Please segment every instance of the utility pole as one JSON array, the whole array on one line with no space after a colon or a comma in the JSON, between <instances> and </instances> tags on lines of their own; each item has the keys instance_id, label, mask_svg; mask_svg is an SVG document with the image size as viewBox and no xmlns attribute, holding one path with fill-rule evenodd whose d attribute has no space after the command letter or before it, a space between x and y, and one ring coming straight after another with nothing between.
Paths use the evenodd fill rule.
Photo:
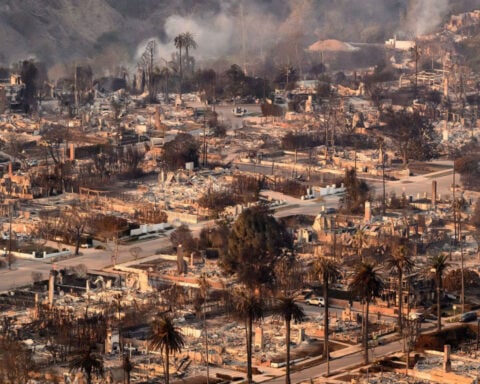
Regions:
<instances>
[{"instance_id":1,"label":"utility pole","mask_svg":"<svg viewBox=\"0 0 480 384\"><path fill-rule=\"evenodd\" d=\"M455 170L455 159L454 157L453 166L453 187L452 185L453 191L453 207L454 235L454 244L456 244L457 238L457 226L456 207L456 189Z\"/></svg>"},{"instance_id":2,"label":"utility pole","mask_svg":"<svg viewBox=\"0 0 480 384\"><path fill-rule=\"evenodd\" d=\"M206 168L207 162L207 153L206 134L206 114L207 110L205 107L204 112L203 133L203 167Z\"/></svg>"},{"instance_id":3,"label":"utility pole","mask_svg":"<svg viewBox=\"0 0 480 384\"><path fill-rule=\"evenodd\" d=\"M355 143L354 156L354 172L356 178L357 172L357 146Z\"/></svg>"},{"instance_id":4,"label":"utility pole","mask_svg":"<svg viewBox=\"0 0 480 384\"><path fill-rule=\"evenodd\" d=\"M209 354L207 326L206 319L206 308L207 294L206 291L204 295L203 308L203 317L205 338L205 342L206 356L205 355L206 363L206 368L207 384L209 384ZM205 289L208 290L208 288Z\"/></svg>"},{"instance_id":5,"label":"utility pole","mask_svg":"<svg viewBox=\"0 0 480 384\"><path fill-rule=\"evenodd\" d=\"M75 114L77 113L78 105L78 93L77 74L77 66L75 63L74 68L74 100Z\"/></svg>"},{"instance_id":6,"label":"utility pole","mask_svg":"<svg viewBox=\"0 0 480 384\"><path fill-rule=\"evenodd\" d=\"M415 84L414 93L415 97L417 96L418 88L418 63L419 57L417 41L415 41L415 45L413 49L415 64Z\"/></svg>"},{"instance_id":7,"label":"utility pole","mask_svg":"<svg viewBox=\"0 0 480 384\"><path fill-rule=\"evenodd\" d=\"M385 217L386 209L386 199L385 178L385 162L384 147L384 143L383 138L379 138L379 156L381 156L382 176L382 187L383 191L382 206L382 213Z\"/></svg>"},{"instance_id":8,"label":"utility pole","mask_svg":"<svg viewBox=\"0 0 480 384\"><path fill-rule=\"evenodd\" d=\"M464 266L463 244L461 230L461 216L459 216L459 238L460 246L461 266L461 310L463 314L465 311L465 287Z\"/></svg>"},{"instance_id":9,"label":"utility pole","mask_svg":"<svg viewBox=\"0 0 480 384\"><path fill-rule=\"evenodd\" d=\"M9 269L11 269L12 259L12 224L13 208L11 203L9 203L9 244L8 261L7 259Z\"/></svg>"}]
</instances>

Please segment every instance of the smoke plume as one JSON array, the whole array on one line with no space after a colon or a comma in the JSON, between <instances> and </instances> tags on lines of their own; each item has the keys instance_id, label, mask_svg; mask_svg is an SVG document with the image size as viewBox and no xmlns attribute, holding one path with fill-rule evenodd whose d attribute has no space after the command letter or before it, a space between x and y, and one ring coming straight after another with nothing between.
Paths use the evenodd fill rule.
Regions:
<instances>
[{"instance_id":1,"label":"smoke plume","mask_svg":"<svg viewBox=\"0 0 480 384\"><path fill-rule=\"evenodd\" d=\"M407 11L406 18L405 32L416 36L433 32L438 27L449 10L449 0L411 0Z\"/></svg>"}]
</instances>

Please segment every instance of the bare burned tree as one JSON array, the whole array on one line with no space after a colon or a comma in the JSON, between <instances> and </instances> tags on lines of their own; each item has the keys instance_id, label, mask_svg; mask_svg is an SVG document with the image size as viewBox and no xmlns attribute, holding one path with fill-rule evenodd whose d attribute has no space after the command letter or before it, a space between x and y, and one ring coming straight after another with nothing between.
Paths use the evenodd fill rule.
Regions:
<instances>
[{"instance_id":1,"label":"bare burned tree","mask_svg":"<svg viewBox=\"0 0 480 384\"><path fill-rule=\"evenodd\" d=\"M134 257L135 260L137 260L139 256L143 251L143 249L139 246L135 246L129 249L130 254Z\"/></svg>"},{"instance_id":2,"label":"bare burned tree","mask_svg":"<svg viewBox=\"0 0 480 384\"><path fill-rule=\"evenodd\" d=\"M143 72L145 75L145 80L148 90L148 97L150 102L156 102L156 94L153 90L154 86L154 60L155 54L156 44L154 40L150 40L147 44L138 64L140 68L142 68Z\"/></svg>"},{"instance_id":3,"label":"bare burned tree","mask_svg":"<svg viewBox=\"0 0 480 384\"><path fill-rule=\"evenodd\" d=\"M88 214L85 208L79 201L75 202L63 212L62 216L63 226L64 230L69 238L69 240L73 240L75 247L75 255L79 255L79 250L81 243L82 236L86 227L87 220L86 217Z\"/></svg>"}]
</instances>

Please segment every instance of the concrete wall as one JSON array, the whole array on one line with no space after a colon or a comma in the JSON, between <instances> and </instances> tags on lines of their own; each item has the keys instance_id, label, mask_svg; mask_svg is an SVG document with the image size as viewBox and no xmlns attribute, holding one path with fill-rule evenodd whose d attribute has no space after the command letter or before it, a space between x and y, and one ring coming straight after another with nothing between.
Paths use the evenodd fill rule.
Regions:
<instances>
[{"instance_id":1,"label":"concrete wall","mask_svg":"<svg viewBox=\"0 0 480 384\"><path fill-rule=\"evenodd\" d=\"M199 219L198 215L189 213L170 211L166 211L166 212L168 216L168 223L172 223L176 221L179 221L183 223L192 224L197 224L199 220Z\"/></svg>"},{"instance_id":2,"label":"concrete wall","mask_svg":"<svg viewBox=\"0 0 480 384\"><path fill-rule=\"evenodd\" d=\"M168 227L170 227L170 225L166 223L159 223L157 224L148 224L142 225L138 228L136 229L132 229L130 232L130 236L133 236L145 234L152 232L155 232L164 230Z\"/></svg>"},{"instance_id":3,"label":"concrete wall","mask_svg":"<svg viewBox=\"0 0 480 384\"><path fill-rule=\"evenodd\" d=\"M50 253L48 254L45 252L43 252L43 257L41 258L47 259L64 256L69 256L73 253L69 250L65 250L67 251L62 251L54 253ZM12 252L13 255L18 258L29 259L35 259L35 252L30 253Z\"/></svg>"},{"instance_id":4,"label":"concrete wall","mask_svg":"<svg viewBox=\"0 0 480 384\"><path fill-rule=\"evenodd\" d=\"M369 306L369 316L377 316L379 312L383 315L392 316L397 316L397 307L388 307L377 305L372 302ZM349 300L334 299L330 297L329 302L331 305L338 306L345 308L347 308L349 304ZM352 304L352 309L362 312L362 305L358 302L353 301Z\"/></svg>"}]
</instances>

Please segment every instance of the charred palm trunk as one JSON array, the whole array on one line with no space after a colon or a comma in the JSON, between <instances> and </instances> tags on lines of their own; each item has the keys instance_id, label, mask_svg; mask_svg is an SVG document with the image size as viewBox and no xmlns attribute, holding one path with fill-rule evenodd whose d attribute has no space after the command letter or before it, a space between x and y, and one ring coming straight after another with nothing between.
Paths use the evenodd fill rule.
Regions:
<instances>
[{"instance_id":1,"label":"charred palm trunk","mask_svg":"<svg viewBox=\"0 0 480 384\"><path fill-rule=\"evenodd\" d=\"M252 344L253 334L252 336L253 330L252 331L253 325L253 319L251 315L249 315L247 319L247 325L246 329L247 335L247 380L248 384L253 384L252 363Z\"/></svg>"},{"instance_id":2,"label":"charred palm trunk","mask_svg":"<svg viewBox=\"0 0 480 384\"><path fill-rule=\"evenodd\" d=\"M286 316L285 320L286 332L286 376L285 383L287 384L291 384L290 373L290 349L291 329L291 318L292 317Z\"/></svg>"},{"instance_id":3,"label":"charred palm trunk","mask_svg":"<svg viewBox=\"0 0 480 384\"><path fill-rule=\"evenodd\" d=\"M168 343L165 347L165 355L166 353L165 362L165 384L169 384L169 350Z\"/></svg>"},{"instance_id":4,"label":"charred palm trunk","mask_svg":"<svg viewBox=\"0 0 480 384\"><path fill-rule=\"evenodd\" d=\"M329 284L328 279L324 278L323 291L323 295L325 303L324 310L324 344L323 355L327 360L327 377L330 373L329 360L329 304L328 299L329 295L328 294Z\"/></svg>"},{"instance_id":5,"label":"charred palm trunk","mask_svg":"<svg viewBox=\"0 0 480 384\"><path fill-rule=\"evenodd\" d=\"M369 300L366 300L365 308L364 329L364 335L363 339L364 349L364 364L368 364L369 362L368 341L368 326L369 306Z\"/></svg>"},{"instance_id":6,"label":"charred palm trunk","mask_svg":"<svg viewBox=\"0 0 480 384\"><path fill-rule=\"evenodd\" d=\"M437 308L437 330L440 331L441 329L441 316L440 297L440 278L437 278L436 285L437 290L436 294Z\"/></svg>"},{"instance_id":7,"label":"charred palm trunk","mask_svg":"<svg viewBox=\"0 0 480 384\"><path fill-rule=\"evenodd\" d=\"M402 288L403 278L403 273L400 269L399 271L398 288L398 294L399 302L398 306L399 310L398 317L398 325L400 334L402 333L403 327L403 318L402 320L403 313L403 292Z\"/></svg>"}]
</instances>

